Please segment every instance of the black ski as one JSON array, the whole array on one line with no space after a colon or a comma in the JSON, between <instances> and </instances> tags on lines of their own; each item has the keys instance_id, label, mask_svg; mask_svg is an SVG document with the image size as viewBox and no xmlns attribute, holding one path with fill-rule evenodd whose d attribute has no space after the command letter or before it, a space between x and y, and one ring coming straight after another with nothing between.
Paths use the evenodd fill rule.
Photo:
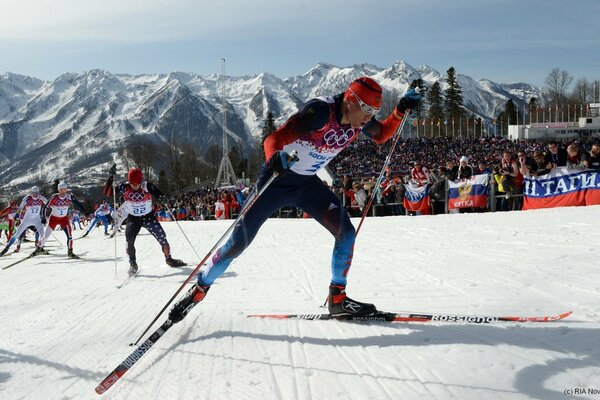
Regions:
<instances>
[{"instance_id":1,"label":"black ski","mask_svg":"<svg viewBox=\"0 0 600 400\"><path fill-rule=\"evenodd\" d=\"M112 372L95 388L96 394L103 394L119 380L143 355L158 341L173 324L170 320L167 320L147 339L138 347Z\"/></svg>"},{"instance_id":2,"label":"black ski","mask_svg":"<svg viewBox=\"0 0 600 400\"><path fill-rule=\"evenodd\" d=\"M31 253L28 256L10 264L2 268L4 270L5 270L12 267L17 265L35 256L40 255L35 251Z\"/></svg>"}]
</instances>

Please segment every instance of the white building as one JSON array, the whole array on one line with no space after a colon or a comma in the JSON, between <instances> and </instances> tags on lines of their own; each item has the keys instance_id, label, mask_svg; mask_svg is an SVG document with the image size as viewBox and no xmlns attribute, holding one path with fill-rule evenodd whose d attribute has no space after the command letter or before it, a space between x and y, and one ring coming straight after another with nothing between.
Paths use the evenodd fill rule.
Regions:
<instances>
[{"instance_id":1,"label":"white building","mask_svg":"<svg viewBox=\"0 0 600 400\"><path fill-rule=\"evenodd\" d=\"M550 138L559 140L591 136L600 136L600 103L592 103L589 107L590 111L588 117L580 117L577 122L553 122L535 123L523 125L509 125L508 130L508 137L512 139L531 139Z\"/></svg>"}]
</instances>

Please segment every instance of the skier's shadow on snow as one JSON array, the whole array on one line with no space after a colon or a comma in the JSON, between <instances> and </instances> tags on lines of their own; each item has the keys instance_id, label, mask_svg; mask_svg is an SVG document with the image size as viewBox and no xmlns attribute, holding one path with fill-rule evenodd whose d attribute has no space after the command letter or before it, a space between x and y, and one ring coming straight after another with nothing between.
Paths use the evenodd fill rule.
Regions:
<instances>
[{"instance_id":1,"label":"skier's shadow on snow","mask_svg":"<svg viewBox=\"0 0 600 400\"><path fill-rule=\"evenodd\" d=\"M519 325L502 327L490 325L435 325L395 324L384 326L402 330L402 333L354 338L331 339L307 336L277 335L238 331L219 331L194 339L183 338L179 343L193 343L211 339L234 338L247 338L259 340L318 345L322 346L353 347L415 347L459 344L485 346L509 345L518 348L547 350L555 354L555 358L544 363L531 365L515 372L514 390L531 398L543 400L564 399L565 393L545 388L544 384L557 375L571 370L589 367L597 368L600 363L600 329L586 328L579 328L572 324L568 326L545 326ZM573 382L570 387L593 386L593 382Z\"/></svg>"},{"instance_id":2,"label":"skier's shadow on snow","mask_svg":"<svg viewBox=\"0 0 600 400\"><path fill-rule=\"evenodd\" d=\"M10 380L11 376L11 374L3 372L0 372L0 383L8 382Z\"/></svg>"},{"instance_id":3,"label":"skier's shadow on snow","mask_svg":"<svg viewBox=\"0 0 600 400\"><path fill-rule=\"evenodd\" d=\"M92 371L74 367L35 356L23 354L0 348L0 365L3 363L15 363L30 364L34 366L46 366L58 371L66 373L72 377L79 377L87 380L96 381L103 378L102 372ZM3 372L0 372L0 383L7 382L11 379L11 374Z\"/></svg>"}]
</instances>

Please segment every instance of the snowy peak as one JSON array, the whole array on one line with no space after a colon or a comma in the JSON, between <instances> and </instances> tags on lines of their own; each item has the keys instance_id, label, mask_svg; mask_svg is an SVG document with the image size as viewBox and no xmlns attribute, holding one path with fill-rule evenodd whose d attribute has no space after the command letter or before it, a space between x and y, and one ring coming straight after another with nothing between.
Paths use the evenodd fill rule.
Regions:
<instances>
[{"instance_id":1,"label":"snowy peak","mask_svg":"<svg viewBox=\"0 0 600 400\"><path fill-rule=\"evenodd\" d=\"M37 90L43 83L43 81L39 79L27 76L17 74L8 72L0 76L0 84L10 85L16 89L17 87L23 91L30 90Z\"/></svg>"}]
</instances>

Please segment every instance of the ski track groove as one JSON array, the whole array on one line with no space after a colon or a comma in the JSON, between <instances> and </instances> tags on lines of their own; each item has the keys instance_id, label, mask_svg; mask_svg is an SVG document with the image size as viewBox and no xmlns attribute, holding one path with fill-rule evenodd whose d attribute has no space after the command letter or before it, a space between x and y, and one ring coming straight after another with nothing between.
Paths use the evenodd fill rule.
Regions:
<instances>
[{"instance_id":1,"label":"ski track groove","mask_svg":"<svg viewBox=\"0 0 600 400\"><path fill-rule=\"evenodd\" d=\"M295 366L297 365L294 357L294 353L295 341L289 341L285 344L287 352L286 351L287 355L290 361L290 367L293 373L292 376L293 387L292 389L296 396L296 399L301 399L300 394L298 379L297 372ZM288 328L289 335L294 335L299 336L297 330L298 324L293 322ZM290 331L296 331L294 332Z\"/></svg>"},{"instance_id":2,"label":"ski track groove","mask_svg":"<svg viewBox=\"0 0 600 400\"><path fill-rule=\"evenodd\" d=\"M215 382L217 379L216 363L212 362L208 362L209 370L208 375L210 378L209 382ZM207 385L208 387L206 388L207 392L207 398L209 399L214 398L218 394L214 393L215 389L215 385ZM210 318L205 331L213 331L213 320ZM206 361L207 356L203 356L202 359ZM204 342L203 345L207 345ZM203 313L200 315L204 315Z\"/></svg>"},{"instance_id":3,"label":"ski track groove","mask_svg":"<svg viewBox=\"0 0 600 400\"><path fill-rule=\"evenodd\" d=\"M357 349L360 356L363 360L367 370L378 384L381 389L389 398L393 400L398 397L387 387L387 381L386 377L382 376L378 376L378 372L372 366L376 360L369 360L369 356L375 351L380 351L380 349L368 349L363 346ZM375 325L368 325L364 327L366 331L370 331L373 335L380 336L382 335ZM353 328L356 337L365 336L358 331L360 325Z\"/></svg>"},{"instance_id":4,"label":"ski track groove","mask_svg":"<svg viewBox=\"0 0 600 400\"><path fill-rule=\"evenodd\" d=\"M445 391L448 396L442 395L444 396L435 395L429 387L429 385L433 383L429 380L419 377L421 382L431 396L436 399L440 398L442 399L451 398L455 397L452 388L452 386L436 385L436 389L439 386L441 390ZM443 382L449 380L443 377L437 370L437 368L431 368L427 370L431 374L436 378L438 382ZM411 354L416 358L423 362L423 364L427 365L427 360L423 357L414 349L410 349ZM448 359L443 359L446 361Z\"/></svg>"},{"instance_id":5,"label":"ski track groove","mask_svg":"<svg viewBox=\"0 0 600 400\"><path fill-rule=\"evenodd\" d=\"M269 377L269 381L272 382L272 386L275 392L275 399L284 399L285 397L280 387L280 383L274 370L275 367L271 364L268 364L268 369L267 367ZM272 358L268 350L264 344L259 340L252 340L255 344L259 351L259 354L263 354L268 355L269 359Z\"/></svg>"},{"instance_id":6,"label":"ski track groove","mask_svg":"<svg viewBox=\"0 0 600 400\"><path fill-rule=\"evenodd\" d=\"M293 372L293 379L294 385L293 389L296 395L296 399L302 399L306 396L302 396L300 392L299 375L298 377L299 371L294 367L298 365L294 356L294 352L295 342L289 341L291 342L287 342L288 354L289 359L290 357L291 364L291 368ZM298 328L298 324L294 324L294 327ZM296 328L295 330L298 337L299 335ZM299 344L301 348L304 344Z\"/></svg>"},{"instance_id":7,"label":"ski track groove","mask_svg":"<svg viewBox=\"0 0 600 400\"><path fill-rule=\"evenodd\" d=\"M407 368L415 378L415 379L419 384L420 388L417 388L415 384L417 382L412 382L412 385L417 393L421 390L418 389L423 389L427 392L427 397L432 399L436 399L437 397L427 385L427 381L421 373L419 373L415 367L409 363L403 363ZM421 360L423 359L418 355L416 351L412 349L407 350L412 354L417 356ZM430 372L432 371L427 371Z\"/></svg>"},{"instance_id":8,"label":"ski track groove","mask_svg":"<svg viewBox=\"0 0 600 400\"><path fill-rule=\"evenodd\" d=\"M334 346L335 350L352 370L354 371L354 375L359 378L364 382L370 387L374 389L379 388L381 393L382 392L387 395L389 399L394 399L386 388L379 382L377 378L373 379L371 378L378 376L369 366L368 361L365 366L369 372L370 376L365 379L364 374L361 370L352 359L352 358L343 351L342 351L338 345ZM377 382L379 385L375 385L373 381Z\"/></svg>"},{"instance_id":9,"label":"ski track groove","mask_svg":"<svg viewBox=\"0 0 600 400\"><path fill-rule=\"evenodd\" d=\"M300 355L302 359L302 369L296 373L302 373L304 378L306 382L307 393L309 394L308 398L314 400L315 396L311 382L312 375L306 376L306 371L310 370L310 364L309 359L306 348L307 344L302 343L300 347ZM302 337L302 325L298 323L298 332Z\"/></svg>"}]
</instances>

